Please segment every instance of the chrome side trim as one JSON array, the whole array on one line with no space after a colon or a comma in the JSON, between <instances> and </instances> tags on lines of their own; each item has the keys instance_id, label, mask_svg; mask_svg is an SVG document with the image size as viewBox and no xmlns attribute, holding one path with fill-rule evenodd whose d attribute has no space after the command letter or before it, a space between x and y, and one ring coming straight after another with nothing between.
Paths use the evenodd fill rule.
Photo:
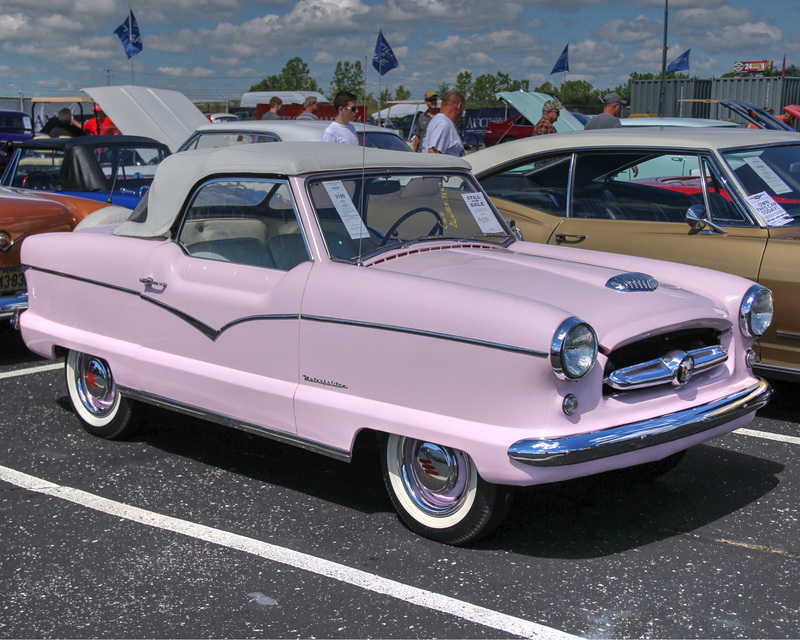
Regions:
<instances>
[{"instance_id":1,"label":"chrome side trim","mask_svg":"<svg viewBox=\"0 0 800 640\"><path fill-rule=\"evenodd\" d=\"M350 451L328 446L302 437L295 434L282 431L265 426L236 419L229 416L212 412L190 405L178 402L159 396L142 391L135 390L128 387L118 386L120 393L128 398L191 416L265 437L347 462L351 460L352 456Z\"/></svg>"},{"instance_id":2,"label":"chrome side trim","mask_svg":"<svg viewBox=\"0 0 800 640\"><path fill-rule=\"evenodd\" d=\"M800 369L775 365L771 365L762 363L758 363L752 367L754 372L758 375L764 376L770 379L783 380L793 382L800 382Z\"/></svg>"},{"instance_id":3,"label":"chrome side trim","mask_svg":"<svg viewBox=\"0 0 800 640\"><path fill-rule=\"evenodd\" d=\"M777 337L780 338L794 340L800 340L800 334L793 332L778 330L776 333Z\"/></svg>"},{"instance_id":4,"label":"chrome side trim","mask_svg":"<svg viewBox=\"0 0 800 640\"><path fill-rule=\"evenodd\" d=\"M482 340L418 329L353 320L321 316L302 314L301 319L315 322L339 324L349 326L363 327L429 337L447 340L484 347L498 349L545 359L550 355L546 352L500 343L491 342Z\"/></svg>"},{"instance_id":5,"label":"chrome side trim","mask_svg":"<svg viewBox=\"0 0 800 640\"><path fill-rule=\"evenodd\" d=\"M516 442L508 450L509 458L522 463L539 467L563 466L588 462L674 441L712 429L753 412L766 405L772 394L771 386L764 380L760 380L757 384L726 397L689 409L639 422L614 427L600 431L554 439L527 439Z\"/></svg>"},{"instance_id":6,"label":"chrome side trim","mask_svg":"<svg viewBox=\"0 0 800 640\"><path fill-rule=\"evenodd\" d=\"M649 387L669 383L674 383L679 372L680 358L668 357L680 353L691 357L693 361L693 374L716 367L727 361L729 355L721 346L717 345L683 352L670 352L667 356L616 370L604 378L604 384L618 390L629 390Z\"/></svg>"},{"instance_id":7,"label":"chrome side trim","mask_svg":"<svg viewBox=\"0 0 800 640\"><path fill-rule=\"evenodd\" d=\"M299 320L299 314L268 314L243 317L230 322L218 329L213 328L197 318L135 290L83 277L26 265L25 268L109 289L136 296L142 300L158 307L176 316L213 341L217 340L224 332L232 327L245 322L261 320Z\"/></svg>"},{"instance_id":8,"label":"chrome side trim","mask_svg":"<svg viewBox=\"0 0 800 640\"><path fill-rule=\"evenodd\" d=\"M196 318L135 290L83 277L26 265L25 268L106 288L139 297L144 301L159 307L183 320L215 342L222 333L234 326L245 322L261 320L304 320L327 323L364 327L430 337L490 348L498 349L535 357L546 358L550 354L546 352L465 337L405 327L338 318L301 314L270 314L242 317L230 322L219 329L215 329Z\"/></svg>"}]
</instances>

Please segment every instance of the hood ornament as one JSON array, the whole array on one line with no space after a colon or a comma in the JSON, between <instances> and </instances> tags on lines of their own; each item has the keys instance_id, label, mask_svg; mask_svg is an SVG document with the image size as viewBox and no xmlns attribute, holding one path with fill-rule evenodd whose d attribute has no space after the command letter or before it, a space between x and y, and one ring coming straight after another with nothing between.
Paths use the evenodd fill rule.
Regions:
<instances>
[{"instance_id":1,"label":"hood ornament","mask_svg":"<svg viewBox=\"0 0 800 640\"><path fill-rule=\"evenodd\" d=\"M645 273L631 272L619 274L609 279L604 286L617 291L626 292L642 292L653 291L658 288L659 284L655 278Z\"/></svg>"}]
</instances>

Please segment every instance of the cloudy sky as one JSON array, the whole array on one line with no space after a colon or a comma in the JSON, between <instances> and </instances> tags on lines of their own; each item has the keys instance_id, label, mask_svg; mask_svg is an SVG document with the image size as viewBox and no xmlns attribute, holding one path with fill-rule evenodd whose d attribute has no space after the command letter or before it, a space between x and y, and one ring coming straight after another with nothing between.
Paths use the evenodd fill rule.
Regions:
<instances>
[{"instance_id":1,"label":"cloudy sky","mask_svg":"<svg viewBox=\"0 0 800 640\"><path fill-rule=\"evenodd\" d=\"M532 88L549 79L557 85L563 76L549 74L564 45L570 44L570 80L584 79L600 90L625 82L630 71L660 72L665 0L297 0L67 0L0 0L0 95L17 96L17 87L25 96L75 92L82 87L129 83L177 89L194 98L236 97L265 76L278 73L290 57L301 56L326 94L337 60L367 60L369 90L377 94L378 78L370 63L380 27L401 65L383 77L382 85L401 85L419 95L444 81L452 85L459 71L469 70L474 76L501 71L516 79L528 78ZM800 9L795 2L724 0L669 0L668 62L691 47L691 74L706 78L733 70L734 62L766 59L800 65ZM130 64L113 30L126 19L129 7L135 12L145 48Z\"/></svg>"}]
</instances>

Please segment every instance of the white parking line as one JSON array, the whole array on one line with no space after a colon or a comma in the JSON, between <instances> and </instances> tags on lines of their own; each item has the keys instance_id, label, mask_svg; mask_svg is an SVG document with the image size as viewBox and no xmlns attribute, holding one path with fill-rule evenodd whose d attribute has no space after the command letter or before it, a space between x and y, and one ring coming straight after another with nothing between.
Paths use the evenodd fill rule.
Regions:
<instances>
[{"instance_id":1,"label":"white parking line","mask_svg":"<svg viewBox=\"0 0 800 640\"><path fill-rule=\"evenodd\" d=\"M0 373L0 379L10 378L50 371L64 368L64 363L60 362L33 367Z\"/></svg>"},{"instance_id":2,"label":"white parking line","mask_svg":"<svg viewBox=\"0 0 800 640\"><path fill-rule=\"evenodd\" d=\"M766 432L742 428L734 431L735 434L738 434L776 441L794 444L800 444L800 438L770 432Z\"/></svg>"},{"instance_id":3,"label":"white parking line","mask_svg":"<svg viewBox=\"0 0 800 640\"><path fill-rule=\"evenodd\" d=\"M378 576L344 565L244 536L152 512L111 500L80 490L51 483L47 481L0 465L0 479L22 488L59 498L82 506L142 524L162 529L254 555L323 576L373 592L469 621L513 635L544 640L565 640L577 637L546 626Z\"/></svg>"}]
</instances>

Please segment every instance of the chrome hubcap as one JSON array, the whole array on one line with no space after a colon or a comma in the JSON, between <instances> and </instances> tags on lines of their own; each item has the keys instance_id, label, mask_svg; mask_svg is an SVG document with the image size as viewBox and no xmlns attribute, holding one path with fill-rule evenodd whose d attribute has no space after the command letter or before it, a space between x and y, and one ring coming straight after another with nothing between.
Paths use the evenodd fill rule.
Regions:
<instances>
[{"instance_id":1,"label":"chrome hubcap","mask_svg":"<svg viewBox=\"0 0 800 640\"><path fill-rule=\"evenodd\" d=\"M404 438L398 452L398 461L402 471L403 483L408 494L418 507L431 515L444 517L456 511L462 504L467 494L466 489L469 483L470 466L463 453L454 449L427 442Z\"/></svg>"},{"instance_id":2,"label":"chrome hubcap","mask_svg":"<svg viewBox=\"0 0 800 640\"><path fill-rule=\"evenodd\" d=\"M116 388L111 372L106 362L93 356L81 355L76 366L76 379L78 392L83 406L93 414L102 415L111 410L115 402Z\"/></svg>"}]
</instances>

